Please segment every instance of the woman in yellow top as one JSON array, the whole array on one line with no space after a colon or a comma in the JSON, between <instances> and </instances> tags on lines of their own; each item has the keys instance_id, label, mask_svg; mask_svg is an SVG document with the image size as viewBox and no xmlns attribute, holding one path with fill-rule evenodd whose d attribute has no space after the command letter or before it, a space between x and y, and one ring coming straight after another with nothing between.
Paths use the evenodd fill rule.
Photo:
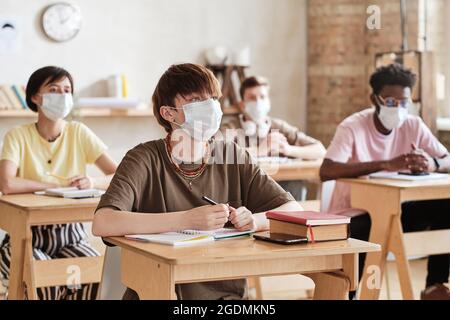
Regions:
<instances>
[{"instance_id":1,"label":"woman in yellow top","mask_svg":"<svg viewBox=\"0 0 450 320\"><path fill-rule=\"evenodd\" d=\"M13 128L6 134L0 159L0 191L4 194L27 193L54 187L69 186L77 187L81 189L92 188L106 189L116 169L117 165L106 152L107 147L92 131L83 124L75 121L68 122L63 120L70 112L73 106L72 94L74 89L72 76L65 70L59 67L47 66L36 71L31 75L26 88L26 99L28 107L39 115L37 122ZM60 258L100 255L89 244L82 223L39 226L32 228L33 240L34 258L40 260ZM77 288L57 287L39 288L37 292L39 299L96 299L98 284L88 284ZM10 254L10 244L8 234L0 245L0 275L6 280L9 276ZM86 164L95 164L106 176L96 178L86 176Z\"/></svg>"}]
</instances>

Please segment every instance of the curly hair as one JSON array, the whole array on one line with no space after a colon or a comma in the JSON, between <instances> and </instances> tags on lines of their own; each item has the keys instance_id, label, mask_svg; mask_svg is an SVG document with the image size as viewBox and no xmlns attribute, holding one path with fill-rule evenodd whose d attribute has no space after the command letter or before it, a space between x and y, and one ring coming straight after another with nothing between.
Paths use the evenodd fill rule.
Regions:
<instances>
[{"instance_id":1,"label":"curly hair","mask_svg":"<svg viewBox=\"0 0 450 320\"><path fill-rule=\"evenodd\" d=\"M390 65L381 67L376 70L371 76L370 81L370 85L374 94L380 94L380 93L384 86L392 85L396 85L404 87L408 87L412 89L416 83L417 77L410 69L406 69L403 65L397 64L392 64Z\"/></svg>"}]
</instances>

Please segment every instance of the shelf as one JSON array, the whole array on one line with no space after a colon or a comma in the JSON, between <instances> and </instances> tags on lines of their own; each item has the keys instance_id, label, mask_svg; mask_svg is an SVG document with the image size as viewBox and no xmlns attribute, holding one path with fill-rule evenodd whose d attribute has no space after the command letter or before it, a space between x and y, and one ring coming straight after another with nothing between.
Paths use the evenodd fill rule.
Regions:
<instances>
[{"instance_id":1,"label":"shelf","mask_svg":"<svg viewBox=\"0 0 450 320\"><path fill-rule=\"evenodd\" d=\"M7 118L26 117L36 117L37 115L38 114L29 110L23 110L25 109L21 110L0 110L0 118Z\"/></svg>"},{"instance_id":2,"label":"shelf","mask_svg":"<svg viewBox=\"0 0 450 320\"><path fill-rule=\"evenodd\" d=\"M72 116L79 117L149 117L153 116L153 111L150 109L121 109L99 108L83 108L77 109L77 108L73 110ZM0 110L0 118L7 118L30 117L37 117L37 113L27 110Z\"/></svg>"},{"instance_id":3,"label":"shelf","mask_svg":"<svg viewBox=\"0 0 450 320\"><path fill-rule=\"evenodd\" d=\"M74 109L73 114L74 116L83 117L149 117L153 116L153 111L150 109L122 109L100 108L80 108L78 109Z\"/></svg>"}]
</instances>

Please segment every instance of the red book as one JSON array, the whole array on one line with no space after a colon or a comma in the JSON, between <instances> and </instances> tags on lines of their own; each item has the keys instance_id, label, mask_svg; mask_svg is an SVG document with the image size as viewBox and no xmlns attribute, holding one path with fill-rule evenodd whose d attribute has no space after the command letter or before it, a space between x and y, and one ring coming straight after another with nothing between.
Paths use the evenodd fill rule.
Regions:
<instances>
[{"instance_id":1,"label":"red book","mask_svg":"<svg viewBox=\"0 0 450 320\"><path fill-rule=\"evenodd\" d=\"M342 224L346 224L350 223L350 217L343 216L339 215L328 214L310 211L301 211L287 212L275 211L271 211L266 213L266 218L270 219L298 224L309 226L332 225Z\"/></svg>"}]
</instances>

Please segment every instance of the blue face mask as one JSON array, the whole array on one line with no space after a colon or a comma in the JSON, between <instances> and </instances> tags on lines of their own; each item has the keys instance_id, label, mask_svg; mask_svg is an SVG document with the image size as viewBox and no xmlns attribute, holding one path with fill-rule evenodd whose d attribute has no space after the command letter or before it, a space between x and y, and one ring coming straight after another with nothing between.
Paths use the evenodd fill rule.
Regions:
<instances>
[{"instance_id":1,"label":"blue face mask","mask_svg":"<svg viewBox=\"0 0 450 320\"><path fill-rule=\"evenodd\" d=\"M220 104L217 100L211 98L206 100L187 104L182 107L185 117L185 121L182 125L177 124L182 129L190 135L190 137L198 141L207 141L213 137L219 129L223 113Z\"/></svg>"}]
</instances>

